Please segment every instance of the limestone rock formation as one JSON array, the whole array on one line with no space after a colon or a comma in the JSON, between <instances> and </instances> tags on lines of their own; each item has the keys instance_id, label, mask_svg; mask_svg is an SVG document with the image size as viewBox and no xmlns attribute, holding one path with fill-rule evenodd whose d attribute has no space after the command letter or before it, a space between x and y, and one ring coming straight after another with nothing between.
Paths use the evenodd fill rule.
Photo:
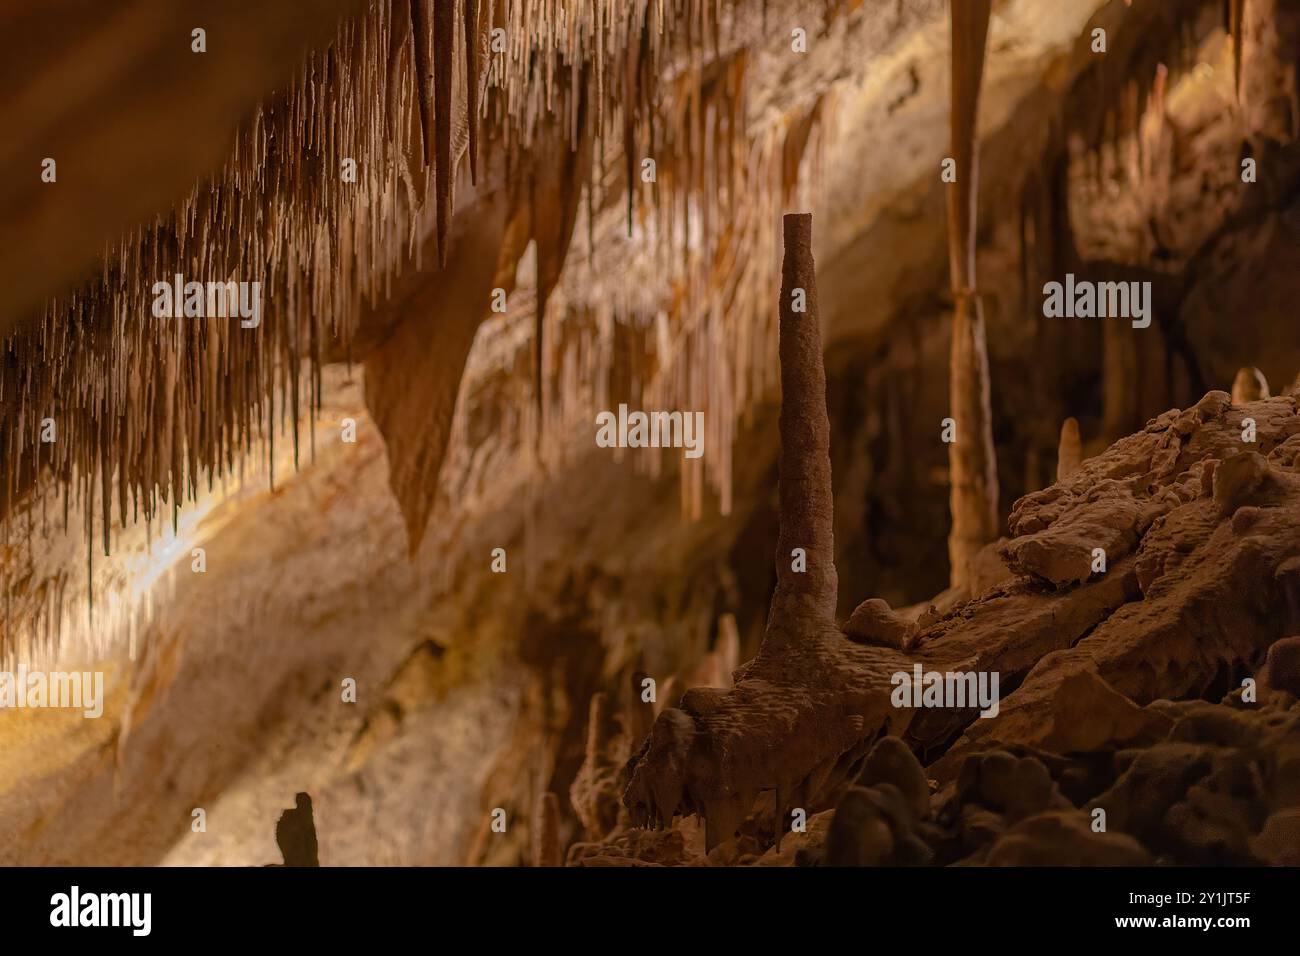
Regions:
<instances>
[{"instance_id":1,"label":"limestone rock formation","mask_svg":"<svg viewBox=\"0 0 1300 956\"><path fill-rule=\"evenodd\" d=\"M677 707L662 712L635 756L625 801L635 823L668 826L679 812L699 812L705 820L707 849L731 839L761 790L775 790L775 817L785 819L787 808L817 803L828 789L844 781L869 740L870 729L888 721L888 701L870 693L905 661L895 650L854 644L833 624L836 583L831 535L832 505L824 376L811 248L811 216L785 216L785 253L781 288L782 460L780 475L781 525L776 553L777 584L759 657L742 667L733 690L690 689ZM806 313L793 309L795 289L805 292ZM805 552L807 571L796 570L795 551Z\"/></svg>"},{"instance_id":2,"label":"limestone rock formation","mask_svg":"<svg viewBox=\"0 0 1300 956\"><path fill-rule=\"evenodd\" d=\"M72 0L27 5L0 40L16 78L1 186L12 253L0 268L0 656L86 658L110 677L103 721L0 714L0 863L259 864L276 854L269 827L286 793L307 789L329 824L316 836L308 802L278 827L286 863L715 866L1296 863L1300 427L1293 381L1300 358L1293 320L1300 263L1300 149L1295 132L1299 14L1290 0L768 1L659 0L309 0L307 19L248 0L207 25L260 40L193 58L171 3L137 0L137 44L62 30ZM265 323L149 321L150 283L172 271L263 281ZM702 461L669 450L592 447L592 414L628 407L705 410ZM1150 287L1141 322L1047 316L1038 292L1065 276ZM220 799L222 826L191 834L184 815ZM58 185L36 179L35 157L59 156ZM90 30L133 23L100 13L76 19ZM791 23L808 28L808 50L791 49ZM510 827L491 830L484 809L504 808Z\"/></svg>"},{"instance_id":3,"label":"limestone rock formation","mask_svg":"<svg viewBox=\"0 0 1300 956\"><path fill-rule=\"evenodd\" d=\"M876 598L866 600L856 608L843 629L845 634L864 643L873 643L901 650L909 649L919 630L917 623L894 612L885 601Z\"/></svg>"},{"instance_id":4,"label":"limestone rock formation","mask_svg":"<svg viewBox=\"0 0 1300 956\"><path fill-rule=\"evenodd\" d=\"M730 693L687 691L680 709L663 713L633 760L626 800L637 823L672 828L674 816L699 813L707 823L710 847L733 838L749 814L765 814L760 794L774 790L777 826L786 806L836 807L819 859L830 865L882 865L925 860L1017 865L1056 863L1138 865L1157 859L1240 862L1288 859L1294 845L1295 760L1278 765L1270 755L1290 753L1300 740L1295 653L1296 558L1300 553L1300 477L1296 468L1300 413L1292 396L1238 405L1212 391L1191 409L1167 412L1043 491L1026 496L1012 509L1011 537L1000 549L1016 576L944 614L912 625L878 600L861 604L841 635L820 630L810 612L811 635L792 642L787 632L771 632ZM980 719L971 711L891 707L889 670L910 671L914 663L929 671L998 671L1007 690L996 717ZM947 789L933 814L923 782L928 775ZM939 755L924 772L910 760L912 751ZM1242 443L1244 417L1257 421L1257 442Z\"/></svg>"}]
</instances>

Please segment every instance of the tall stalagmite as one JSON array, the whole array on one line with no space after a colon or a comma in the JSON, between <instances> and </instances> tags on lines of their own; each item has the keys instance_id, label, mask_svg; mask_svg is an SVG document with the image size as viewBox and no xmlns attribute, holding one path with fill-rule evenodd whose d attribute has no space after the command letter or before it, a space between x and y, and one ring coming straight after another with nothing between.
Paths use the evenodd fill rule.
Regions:
<instances>
[{"instance_id":1,"label":"tall stalagmite","mask_svg":"<svg viewBox=\"0 0 1300 956\"><path fill-rule=\"evenodd\" d=\"M811 246L811 216L785 215L779 337L781 388L777 584L757 656L736 670L732 688L692 687L661 712L629 764L623 799L634 827L667 827L676 815L699 814L705 821L705 847L710 850L733 837L763 791L774 791L776 820L787 821L793 809L818 806L855 773L878 733L900 716L889 700L890 678L908 661L897 648L848 638L835 622L837 580L833 557L833 508L826 387ZM796 565L795 549L803 549L807 568Z\"/></svg>"},{"instance_id":2,"label":"tall stalagmite","mask_svg":"<svg viewBox=\"0 0 1300 956\"><path fill-rule=\"evenodd\" d=\"M952 58L951 147L958 179L948 190L950 270L954 300L950 370L950 411L956 423L956 438L949 446L951 527L949 545L951 583L955 588L969 585L972 563L979 550L998 536L998 488L991 422L989 373L983 313L976 286L976 224L978 169L976 146L976 121L991 0L953 0L951 7Z\"/></svg>"},{"instance_id":3,"label":"tall stalagmite","mask_svg":"<svg viewBox=\"0 0 1300 956\"><path fill-rule=\"evenodd\" d=\"M777 584L769 615L769 631L834 619L838 581L834 565L833 506L825 373L821 355L820 323L811 239L812 218L810 214L786 214L783 220L784 253L780 305L779 345L782 399L779 425L781 437L779 484L780 526L776 556ZM806 554L806 572L793 569L795 548Z\"/></svg>"}]
</instances>

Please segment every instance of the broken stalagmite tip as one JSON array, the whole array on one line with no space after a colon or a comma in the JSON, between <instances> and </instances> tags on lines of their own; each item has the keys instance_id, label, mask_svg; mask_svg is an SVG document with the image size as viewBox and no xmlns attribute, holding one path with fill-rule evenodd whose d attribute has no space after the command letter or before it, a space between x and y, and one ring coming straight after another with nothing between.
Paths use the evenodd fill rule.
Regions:
<instances>
[{"instance_id":1,"label":"broken stalagmite tip","mask_svg":"<svg viewBox=\"0 0 1300 956\"><path fill-rule=\"evenodd\" d=\"M1057 481L1063 481L1079 469L1082 461L1082 445L1078 421L1073 417L1069 417L1064 420L1061 428L1058 449Z\"/></svg>"},{"instance_id":2,"label":"broken stalagmite tip","mask_svg":"<svg viewBox=\"0 0 1300 956\"><path fill-rule=\"evenodd\" d=\"M1237 373L1233 383L1231 395L1233 404L1238 404L1270 398L1270 390L1267 380L1259 369L1252 367L1243 367Z\"/></svg>"}]
</instances>

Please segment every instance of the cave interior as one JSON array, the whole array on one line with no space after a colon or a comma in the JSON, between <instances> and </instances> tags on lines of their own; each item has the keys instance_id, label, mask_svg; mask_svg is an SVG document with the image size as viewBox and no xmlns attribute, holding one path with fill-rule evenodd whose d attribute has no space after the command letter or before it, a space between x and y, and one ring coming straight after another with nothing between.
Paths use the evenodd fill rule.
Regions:
<instances>
[{"instance_id":1,"label":"cave interior","mask_svg":"<svg viewBox=\"0 0 1300 956\"><path fill-rule=\"evenodd\" d=\"M53 0L0 14L4 88L0 168L0 863L11 865L835 866L1300 864L1300 6L1290 0L303 0L295 5L236 0L199 11L162 0L99 5ZM57 674L99 675L97 701L60 705Z\"/></svg>"}]
</instances>

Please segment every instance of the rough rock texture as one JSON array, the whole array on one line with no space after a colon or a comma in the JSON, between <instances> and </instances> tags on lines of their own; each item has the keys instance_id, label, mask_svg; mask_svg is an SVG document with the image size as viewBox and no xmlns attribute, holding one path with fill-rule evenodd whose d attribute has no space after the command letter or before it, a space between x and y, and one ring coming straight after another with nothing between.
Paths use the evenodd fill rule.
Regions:
<instances>
[{"instance_id":1,"label":"rough rock texture","mask_svg":"<svg viewBox=\"0 0 1300 956\"><path fill-rule=\"evenodd\" d=\"M3 719L0 855L13 862L263 862L275 857L268 821L307 788L322 816L321 857L326 863L455 863L488 807L507 806L513 825L473 861L528 862L537 792L551 790L561 801L561 846L582 838L573 858L783 864L816 861L843 788L828 791L806 834L786 833L777 846L774 791L759 794L733 840L704 853L704 827L680 816L671 831L613 829L586 835L578 802L621 796L623 766L659 710L690 687L731 688L731 664L713 624L733 611L745 660L755 654L771 589L775 416L760 408L751 430L738 434L733 516L678 523L675 468L655 482L587 451L550 475L541 492L541 583L530 597L486 571L487 548L508 546L513 576L525 551L512 504L525 498L510 457L513 411L530 406L531 326L527 281L506 315L489 318L472 351L458 401L452 347L421 373L420 361L451 340L423 333L471 317L424 313L435 297L422 294L383 328L388 356L365 381L370 408L386 420L383 443L359 403L346 410L361 425L359 445L338 448L337 429L296 482L277 480L275 500L250 502L211 549L202 586L182 574L166 625L149 629L137 706L110 694L109 716L66 737L74 759L54 772L45 740L13 750L15 714ZM1258 364L1275 384L1292 381L1300 360L1292 328L1297 260L1295 191L1285 151L1260 164L1260 183L1243 185L1233 159L1242 145L1224 35L1181 13L1214 4L1009 0L994 11L983 101L980 271L987 313L1002 504L1043 487L1057 453L1057 423L1077 414L1092 457L1161 408L1192 405L1210 385L1228 387L1238 367ZM947 2L846 5L793 75L779 67L789 39L776 30L748 75L751 111L797 131L803 100L830 76L841 96L818 217L821 308L827 355L841 619L867 596L886 598L923 638L900 666L1002 667L1002 694L1010 698L1047 649L1069 648L1187 556L1177 548L1110 560L1107 571L1050 591L1042 578L1009 572L992 545L978 553L993 569L964 594L935 595L946 583L947 450L930 427L947 413L948 301L942 186L929 161L947 148ZM1107 786L1107 745L1145 751L1171 715L1076 667L1056 689L1037 755L1078 808ZM1150 330L1027 321L1020 286L1041 269L1064 269L1074 249L1085 260L1113 260L1156 282L1157 314ZM626 270L661 260L622 242L621 189L600 197L595 247L596 269L575 254L549 330L555 340L611 302L609 285L689 297L690 283L628 280ZM659 678L659 704L621 710L631 733L612 732L599 786L577 786L590 697L598 688L617 698L635 669ZM429 455L455 404L449 491L439 491L421 564L408 564L401 518L385 493L396 471L411 494L431 495ZM1105 144L1104 154L1062 155L1076 132L1098 147L1108 98L1159 77L1155 57L1170 70L1151 97L1148 136ZM967 727L989 731L1002 721L929 708L912 714L901 739L932 767ZM1017 222L1005 199L1023 187L1038 199L1021 231L1035 236L1026 279L1012 260ZM221 832L190 834L188 811L221 797ZM1250 458L1224 472L1223 501L1261 476ZM1045 131L1060 131L1059 175L1070 182L1042 181ZM1147 148L1140 186L1101 160ZM355 709L325 691L341 674L356 675L363 692ZM974 801L964 808L972 835L989 832L1001 814ZM1097 58L1085 47L1090 26L1107 26L1117 55ZM1190 41L1186 64L1162 51L1181 25ZM1123 426L1111 427L1110 394L1126 383ZM616 357L646 351L616 326ZM456 207L472 217L479 203L458 183ZM1043 208L1069 205L1069 224L1048 222ZM776 214L758 214L767 250ZM1047 751L1099 746L1083 760ZM1205 465L1198 477L1212 496L1216 469ZM848 769L844 786L877 787ZM1257 55L1247 71L1280 73ZM428 373L447 394L431 405ZM1106 381L1094 380L1104 336ZM1283 564L1274 580L1285 593L1292 573ZM1294 467L1295 443L1272 466ZM627 396L617 369L609 398ZM1288 832L1280 809L1269 839ZM1097 416L1097 388L1106 394L1105 423ZM769 314L772 283L757 283ZM408 271L417 292L431 281ZM221 688L245 688L236 703Z\"/></svg>"},{"instance_id":2,"label":"rough rock texture","mask_svg":"<svg viewBox=\"0 0 1300 956\"><path fill-rule=\"evenodd\" d=\"M1005 705L996 726L975 727L972 740L1031 742L1044 732L1043 715L1053 709L1060 684L1078 670L1092 670L1118 692L1141 704L1160 697L1183 697L1228 690L1228 679L1258 665L1269 645L1285 635L1287 598L1275 575L1300 549L1300 524L1295 520L1300 477L1288 461L1300 423L1293 398L1270 399L1238 408L1229 405L1226 394L1213 392L1187 412L1168 412L1084 467L1080 478L1019 502L1012 518L1012 529L1037 529L1014 540L1051 540L1058 525L1077 526L1077 514L1093 512L1101 502L1090 482L1109 488L1116 512L1113 524L1125 526L1122 551L1108 551L1109 576L1121 572L1117 560L1131 554L1142 598L1117 610L1074 647L1043 656ZM1254 417L1259 424L1257 452L1241 442L1241 418ZM1078 547L1077 538L1061 537L1062 547Z\"/></svg>"},{"instance_id":3,"label":"rough rock texture","mask_svg":"<svg viewBox=\"0 0 1300 956\"><path fill-rule=\"evenodd\" d=\"M836 588L831 527L833 522L825 386L811 248L811 216L785 217L785 255L781 295L782 451L780 478L781 522L776 559L778 581L760 654L739 671L735 688L726 692L703 688L687 690L678 706L660 714L636 757L625 801L636 823L666 825L683 809L704 816L708 850L732 838L761 790L774 790L776 818L784 819L786 807L805 807L844 780L874 728L889 720L888 701L870 693L905 662L896 651L850 643L833 622ZM796 288L806 292L807 313L792 308ZM806 552L807 571L797 570L793 554L797 548Z\"/></svg>"},{"instance_id":4,"label":"rough rock texture","mask_svg":"<svg viewBox=\"0 0 1300 956\"><path fill-rule=\"evenodd\" d=\"M745 817L767 813L763 791L775 790L774 818L779 828L787 806L837 807L821 852L827 865L874 865L924 861L1002 864L1142 864L1153 860L1250 862L1289 859L1295 848L1300 735L1295 638L1300 537L1300 415L1291 396L1234 406L1226 392L1212 392L1187 411L1171 410L1078 468L1058 484L1017 501L1010 522L1012 536L1000 549L1016 576L933 621L924 616L916 634L882 602L863 602L841 635L819 626L797 642L771 632L731 693L687 691L680 708L665 711L634 758L626 801L637 823L671 828L674 815L698 813L707 821L710 848L746 830ZM1003 697L998 715L891 706L889 670L909 671L914 662L928 671L998 671ZM896 742L867 749L881 731L898 734L918 753L943 752L927 773L947 788L932 821L922 801L920 767L910 768ZM1257 421L1256 442L1244 442L1243 417ZM889 650L857 644L853 636L894 645Z\"/></svg>"},{"instance_id":5,"label":"rough rock texture","mask_svg":"<svg viewBox=\"0 0 1300 956\"><path fill-rule=\"evenodd\" d=\"M866 600L855 609L843 630L846 635L861 642L886 646L901 650L909 649L919 631L917 623L893 611L885 601L876 598Z\"/></svg>"}]
</instances>

